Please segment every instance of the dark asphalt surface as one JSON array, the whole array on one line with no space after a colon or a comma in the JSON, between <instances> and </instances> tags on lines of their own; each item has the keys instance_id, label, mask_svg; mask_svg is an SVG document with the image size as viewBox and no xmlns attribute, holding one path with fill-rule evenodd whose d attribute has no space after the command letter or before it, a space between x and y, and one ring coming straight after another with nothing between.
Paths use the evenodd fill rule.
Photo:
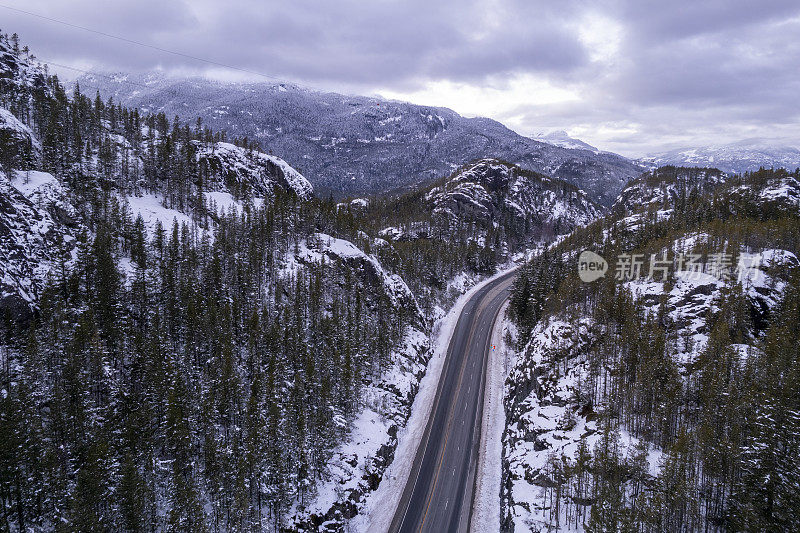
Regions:
<instances>
[{"instance_id":1,"label":"dark asphalt surface","mask_svg":"<svg viewBox=\"0 0 800 533\"><path fill-rule=\"evenodd\" d=\"M512 272L491 282L477 292L465 305L451 339L430 418L413 463L409 479L390 528L391 532L413 533L424 532L460 532L468 529L479 447L486 368L493 324L501 306L508 297L508 291L516 273Z\"/></svg>"}]
</instances>

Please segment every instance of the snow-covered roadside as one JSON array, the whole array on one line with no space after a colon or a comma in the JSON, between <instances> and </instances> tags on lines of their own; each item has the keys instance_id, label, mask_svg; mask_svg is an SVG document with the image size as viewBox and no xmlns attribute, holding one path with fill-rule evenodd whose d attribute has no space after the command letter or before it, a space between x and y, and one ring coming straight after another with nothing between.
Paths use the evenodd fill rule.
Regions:
<instances>
[{"instance_id":1,"label":"snow-covered roadside","mask_svg":"<svg viewBox=\"0 0 800 533\"><path fill-rule=\"evenodd\" d=\"M505 316L508 305L507 301L501 308L493 329L491 341L493 348L489 354L484 401L479 459L477 468L474 507L470 527L471 531L487 532L500 530L501 511L500 498L502 458L502 436L505 426L505 411L503 405L504 383L509 371L511 358L514 353L513 347L507 344L506 339L516 337L516 328Z\"/></svg>"},{"instance_id":2,"label":"snow-covered roadside","mask_svg":"<svg viewBox=\"0 0 800 533\"><path fill-rule=\"evenodd\" d=\"M393 461L385 471L377 489L367 496L364 511L353 519L350 525L353 531L370 532L381 532L388 531L408 479L410 466L414 459L429 419L448 347L460 314L468 300L485 285L516 268L515 265L499 271L493 276L475 285L467 292L460 297L446 315L436 320L433 330L432 339L433 353L412 406L411 414L407 423L398 433L398 443Z\"/></svg>"}]
</instances>

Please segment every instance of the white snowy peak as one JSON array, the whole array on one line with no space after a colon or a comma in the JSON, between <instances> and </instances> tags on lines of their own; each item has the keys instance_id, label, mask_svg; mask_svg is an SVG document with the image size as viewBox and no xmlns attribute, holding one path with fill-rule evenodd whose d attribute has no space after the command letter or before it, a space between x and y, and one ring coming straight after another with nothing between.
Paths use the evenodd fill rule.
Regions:
<instances>
[{"instance_id":1,"label":"white snowy peak","mask_svg":"<svg viewBox=\"0 0 800 533\"><path fill-rule=\"evenodd\" d=\"M541 133L533 137L535 140L563 148L577 150L587 150L596 153L600 153L600 150L593 146L578 139L569 136L566 131L561 130L557 130L547 133Z\"/></svg>"}]
</instances>

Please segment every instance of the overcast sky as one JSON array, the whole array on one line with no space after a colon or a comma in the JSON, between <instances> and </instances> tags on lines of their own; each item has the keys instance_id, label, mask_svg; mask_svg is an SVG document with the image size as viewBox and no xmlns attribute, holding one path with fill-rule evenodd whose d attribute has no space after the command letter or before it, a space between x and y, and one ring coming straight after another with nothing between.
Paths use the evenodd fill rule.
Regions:
<instances>
[{"instance_id":1,"label":"overcast sky","mask_svg":"<svg viewBox=\"0 0 800 533\"><path fill-rule=\"evenodd\" d=\"M463 114L494 117L525 136L560 128L600 148L634 156L684 145L724 143L752 137L772 138L797 147L800 141L800 0L545 0L492 0L473 2L446 0L281 1L139 0L92 1L0 0L1 4L172 50L322 89L386 97L449 107ZM217 68L191 59L116 40L0 7L0 29L16 33L43 59L91 70L140 71L154 68L240 79L249 75Z\"/></svg>"}]
</instances>

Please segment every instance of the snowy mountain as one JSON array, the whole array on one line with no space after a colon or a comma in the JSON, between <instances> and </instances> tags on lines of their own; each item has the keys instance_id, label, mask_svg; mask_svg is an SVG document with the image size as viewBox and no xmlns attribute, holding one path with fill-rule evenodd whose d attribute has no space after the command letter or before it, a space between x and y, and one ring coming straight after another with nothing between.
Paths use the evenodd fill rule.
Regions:
<instances>
[{"instance_id":1,"label":"snowy mountain","mask_svg":"<svg viewBox=\"0 0 800 533\"><path fill-rule=\"evenodd\" d=\"M315 196L311 182L279 156L259 151L251 141L204 125L66 91L7 36L0 35L5 84L0 83L0 171L0 350L5 376L0 392L3 431L0 454L9 457L0 484L5 494L14 494L15 512L5 518L13 530L165 530L342 531L365 507L393 459L429 361L434 357L432 342L448 307L471 286L527 247L596 217L600 208L572 184L495 160L480 160L433 184L396 194L336 202ZM432 137L440 136L448 119L410 109ZM394 239L381 229L426 227L425 238Z\"/></svg>"},{"instance_id":2,"label":"snowy mountain","mask_svg":"<svg viewBox=\"0 0 800 533\"><path fill-rule=\"evenodd\" d=\"M76 233L87 228L78 213L76 193L66 182L50 173L30 169L36 167L41 157L42 145L33 132L6 109L0 108L0 137L3 167L8 170L0 174L0 275L0 311L9 311L15 319L26 321L38 307L38 299L50 273L74 253ZM204 178L203 204L169 204L168 183L151 182L131 176L106 184L115 192L115 198L134 219L140 216L151 231L157 222L164 227L171 227L173 221L188 223L204 218L208 207L227 209L234 205L240 213L245 198L261 202L274 197L278 189L302 199L309 199L313 193L313 187L301 174L277 157L222 142L205 142L197 140L190 143L199 172ZM145 126L139 135L140 143L137 147L120 135L110 134L108 139L120 153L101 165L99 150L80 170L83 179L96 178L103 174L103 166L144 168L148 146L158 137L157 131Z\"/></svg>"},{"instance_id":3,"label":"snowy mountain","mask_svg":"<svg viewBox=\"0 0 800 533\"><path fill-rule=\"evenodd\" d=\"M657 209L669 209L674 207L676 203L687 200L690 195L710 191L719 184L724 182L728 176L718 169L710 168L690 168L667 166L644 173L639 177L630 181L621 192L612 207L612 212L624 212L629 214L648 207L653 207Z\"/></svg>"},{"instance_id":4,"label":"snowy mountain","mask_svg":"<svg viewBox=\"0 0 800 533\"><path fill-rule=\"evenodd\" d=\"M791 174L783 169L775 172L761 171L754 172L749 178L734 178L731 182L730 196L732 200L744 204L749 208L766 213L780 213L790 215L800 213L800 177L796 172Z\"/></svg>"},{"instance_id":5,"label":"snowy mountain","mask_svg":"<svg viewBox=\"0 0 800 533\"><path fill-rule=\"evenodd\" d=\"M313 188L306 178L280 158L257 151L249 151L229 143L222 142L204 143L200 141L192 141L197 150L197 159L209 172L211 179L206 181L206 186L223 190L230 188L240 191L245 190L259 197L272 196L276 187L280 187L295 194L300 199L310 199L313 194Z\"/></svg>"},{"instance_id":6,"label":"snowy mountain","mask_svg":"<svg viewBox=\"0 0 800 533\"><path fill-rule=\"evenodd\" d=\"M590 484L565 483L560 477L567 465L579 471L589 465L586 453L599 455L608 446L631 476L616 485L626 499L637 482L653 486L666 476L670 466L668 453L651 436L657 429L638 430L622 424L617 433L610 436L605 432L602 412L610 409L611 398L592 393L599 376L594 365L601 356L598 347L616 335L607 325L587 316L574 320L565 313L548 317L535 327L526 346L520 351L508 378L506 406L509 422L506 432L504 454L505 459L507 526L515 531L537 530L557 523L574 530L582 530L582 525L592 520L591 509L598 499ZM662 371L675 373L660 382L664 395L674 394L674 387L687 388L694 369L702 364L702 354L709 349L709 332L713 329L714 319L709 310L718 310L725 305L725 283L712 275L679 273L669 289L659 282L628 282L623 287L639 300L645 322L659 316L680 342ZM761 318L762 327L783 299L787 272L799 266L796 254L783 250L766 250L760 253L759 268L750 271L744 281L747 291L742 302L745 312ZM741 361L756 357L758 330L750 329L746 340L732 346ZM560 505L548 505L547 494L555 488L563 489ZM707 243L707 235L699 234L693 240L699 247ZM609 368L618 369L623 366L612 359L607 364ZM645 342L660 342L657 338L641 336ZM632 335L633 329L623 329L618 335ZM686 240L673 242L673 246L686 246ZM675 518L665 513L666 520ZM641 350L637 355L647 357Z\"/></svg>"},{"instance_id":7,"label":"snowy mountain","mask_svg":"<svg viewBox=\"0 0 800 533\"><path fill-rule=\"evenodd\" d=\"M602 153L576 142L566 148L552 144L562 142L554 138L546 142L521 136L495 121L484 118L465 118L448 109L422 106L381 99L313 91L289 84L222 84L198 78L174 79L152 74L139 76L118 74L109 77L86 76L78 80L101 90L101 94L123 103L190 119L200 116L205 124L238 136L246 136L301 170L319 191L340 196L364 194L403 188L447 175L467 161L485 157L493 157L513 162L527 169L566 179L586 191L593 200L609 205L625 182L641 172L641 167L618 154Z\"/></svg>"},{"instance_id":8,"label":"snowy mountain","mask_svg":"<svg viewBox=\"0 0 800 533\"><path fill-rule=\"evenodd\" d=\"M31 474L12 483L21 507L12 520L23 530L136 529L135 523L155 529L203 530L206 523L219 523L224 530L257 529L277 521L299 530L318 513L341 519L340 508L352 509L389 463L428 359L431 322L404 280L365 250L373 239L338 223L333 206L314 198L311 183L281 158L257 151L251 144L205 128L193 130L154 115L76 95L70 99L52 97L63 90L52 77L45 85L24 82L42 72L32 58L12 48L9 37L0 34L5 79L23 82L0 84L0 195L0 347L6 374L0 394L2 412L25 413L4 425L4 435L14 435L16 451L37 449L57 460L60 483L28 450L15 456L14 466ZM350 472L350 492L337 482L329 500L320 478L334 475L335 464ZM167 413L163 423L144 428L133 413L153 412L157 402ZM225 507L235 491L249 511L225 517ZM244 479L246 449L252 498L246 488L225 480ZM81 498L85 485L102 486L90 499ZM34 491L39 491L41 507L33 506ZM304 507L312 498L319 504L313 509ZM71 429L55 436L55 426ZM95 415L115 411L121 416Z\"/></svg>"},{"instance_id":9,"label":"snowy mountain","mask_svg":"<svg viewBox=\"0 0 800 533\"><path fill-rule=\"evenodd\" d=\"M796 352L800 341L800 171L758 170L741 176L713 168L661 167L639 176L638 166L556 132L545 142L525 138L488 119L464 119L450 110L316 92L283 84L223 85L201 80L136 79L95 80L114 101L67 92L9 37L0 33L0 453L0 508L9 531L346 531L359 526L356 516L375 506L411 456L398 440L426 426L410 423L415 396L436 396L438 378L470 286L535 249L537 253L516 274L502 346L514 352L498 374L502 435L492 446L500 464L501 530L783 531L800 522L800 371ZM578 259L588 250L608 263L605 275L591 282L580 277ZM338 193L393 190L338 202L316 195L313 184ZM153 112L119 104L141 102Z\"/></svg>"},{"instance_id":10,"label":"snowy mountain","mask_svg":"<svg viewBox=\"0 0 800 533\"><path fill-rule=\"evenodd\" d=\"M536 140L564 148L578 150L587 150L597 153L601 152L598 149L578 139L573 138L568 135L566 131L561 130L557 130L546 134L542 133L532 137Z\"/></svg>"},{"instance_id":11,"label":"snowy mountain","mask_svg":"<svg viewBox=\"0 0 800 533\"><path fill-rule=\"evenodd\" d=\"M648 531L781 529L798 518L791 496L797 486L790 476L798 461L776 462L784 453L771 446L775 439L800 444L800 423L773 414L797 408L798 383L792 379L797 343L796 323L800 304L800 252L796 237L800 213L798 173L769 169L735 177L715 169L664 167L645 174L628 185L607 215L544 250L522 269L511 296L509 315L518 334L505 385L505 432L503 437L502 528L509 531L572 530L611 530L632 522ZM578 275L587 250L607 263L607 269L593 282ZM766 501L773 501L772 514L760 513ZM764 488L767 479L778 479L773 487Z\"/></svg>"},{"instance_id":12,"label":"snowy mountain","mask_svg":"<svg viewBox=\"0 0 800 533\"><path fill-rule=\"evenodd\" d=\"M727 174L717 169L711 168L665 166L646 173L628 183L611 208L611 212L623 215L629 215L648 210L656 210L667 216L674 209L682 210L704 197L716 196L734 203L744 209L765 213L784 213L788 215L800 213L800 184L796 175L785 170L758 170L742 176Z\"/></svg>"},{"instance_id":13,"label":"snowy mountain","mask_svg":"<svg viewBox=\"0 0 800 533\"><path fill-rule=\"evenodd\" d=\"M600 214L601 208L583 192L567 182L524 170L517 166L492 159L483 159L466 166L441 184L434 187L425 195L425 200L431 204L433 213L444 215L455 220L467 214L473 217L500 223L509 217L517 220L528 229L531 236L540 237L543 233L558 234L565 233L578 226L586 225Z\"/></svg>"},{"instance_id":14,"label":"snowy mountain","mask_svg":"<svg viewBox=\"0 0 800 533\"><path fill-rule=\"evenodd\" d=\"M674 150L649 156L640 160L641 164L661 166L667 165L682 166L713 167L731 173L740 173L757 170L761 168L784 168L792 170L800 166L800 149L793 146L783 146L780 142L776 142L765 139L750 139L726 145L718 146L696 147Z\"/></svg>"},{"instance_id":15,"label":"snowy mountain","mask_svg":"<svg viewBox=\"0 0 800 533\"><path fill-rule=\"evenodd\" d=\"M594 220L603 210L583 192L568 182L542 175L496 159L481 159L465 165L450 176L439 180L433 184L399 196L374 201L367 207L350 208L351 212L375 225L379 237L387 242L400 244L423 241L438 247L450 247L461 242L473 254L478 270L498 254L512 254L541 242L546 242Z\"/></svg>"}]
</instances>

